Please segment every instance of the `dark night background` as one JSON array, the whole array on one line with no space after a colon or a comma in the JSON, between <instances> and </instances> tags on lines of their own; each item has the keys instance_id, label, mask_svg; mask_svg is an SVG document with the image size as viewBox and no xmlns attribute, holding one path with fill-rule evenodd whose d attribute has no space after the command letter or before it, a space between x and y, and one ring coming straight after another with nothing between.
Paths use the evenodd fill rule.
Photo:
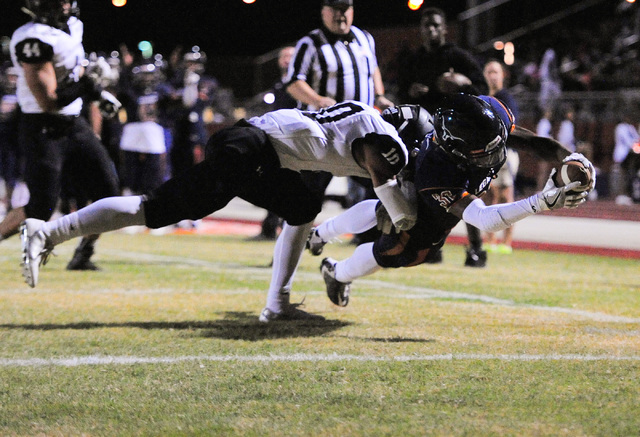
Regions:
<instances>
[{"instance_id":1,"label":"dark night background","mask_svg":"<svg viewBox=\"0 0 640 437\"><path fill-rule=\"evenodd\" d=\"M126 6L119 8L112 5L110 0L79 0L81 18L85 24L84 46L87 51L110 52L124 42L133 53L139 41L148 40L153 43L154 51L168 57L172 50L179 46L186 50L197 44L208 54L208 71L226 85L234 89L237 96L248 97L262 90L278 78L274 56L278 48L287 44L294 44L299 38L320 25L320 0L258 0L249 5L240 0L129 0ZM589 30L608 25L605 18L614 16L615 7L623 0L515 0L499 5L490 13L484 13L477 18L478 43L489 41L494 37L516 30L574 5L589 4L584 10L531 33L524 38L515 41L517 53L522 60L527 56L537 56L539 48L559 42L553 29L562 29L564 33L573 26ZM355 16L354 25L372 32L376 40L378 57L385 80L393 80L396 55L403 45L415 46L420 43L417 29L420 19L420 11L410 11L405 0L354 0ZM470 22L458 21L458 15L465 10L468 0L426 0L422 7L435 6L444 10L448 16L451 39L468 48L465 36L469 34ZM15 28L29 19L19 8L24 4L22 0L3 0L3 9L0 18L0 36L10 36Z\"/></svg>"},{"instance_id":2,"label":"dark night background","mask_svg":"<svg viewBox=\"0 0 640 437\"><path fill-rule=\"evenodd\" d=\"M81 16L86 25L85 44L88 51L117 49L119 43L124 42L133 48L139 40L151 40L159 53L167 53L179 44L187 48L196 43L211 55L226 56L254 56L268 52L284 44L294 42L303 35L319 25L319 0L258 0L249 6L240 0L129 0L126 6L119 8L114 7L109 0L80 0ZM403 26L414 27L419 21L419 12L410 11L405 0L355 0L355 25L367 29ZM496 30L499 34L504 33L582 1L578 0L517 0L498 7ZM19 10L23 3L19 0L3 0L3 10L0 19L0 35L11 35L12 30L28 18ZM571 20L591 27L602 14L610 15L618 1L606 0L572 16ZM441 0L437 1L426 1L423 7L434 6L443 8L448 15L450 21L454 21L459 13L465 10L466 0Z\"/></svg>"}]
</instances>

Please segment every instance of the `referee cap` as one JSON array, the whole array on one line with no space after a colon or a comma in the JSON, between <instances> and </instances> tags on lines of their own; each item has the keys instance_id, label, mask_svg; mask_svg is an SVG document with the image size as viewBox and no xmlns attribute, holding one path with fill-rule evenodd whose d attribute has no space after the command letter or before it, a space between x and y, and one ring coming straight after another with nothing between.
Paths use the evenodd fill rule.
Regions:
<instances>
[{"instance_id":1,"label":"referee cap","mask_svg":"<svg viewBox=\"0 0 640 437\"><path fill-rule=\"evenodd\" d=\"M322 0L322 4L323 6L327 6L339 8L345 8L352 7L353 5L353 0Z\"/></svg>"}]
</instances>

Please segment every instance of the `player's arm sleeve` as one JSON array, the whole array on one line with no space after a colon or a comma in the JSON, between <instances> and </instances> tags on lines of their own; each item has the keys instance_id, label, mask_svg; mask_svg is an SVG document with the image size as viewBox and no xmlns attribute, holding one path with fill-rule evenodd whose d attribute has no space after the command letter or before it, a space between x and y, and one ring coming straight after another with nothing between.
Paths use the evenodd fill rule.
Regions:
<instances>
[{"instance_id":1,"label":"player's arm sleeve","mask_svg":"<svg viewBox=\"0 0 640 437\"><path fill-rule=\"evenodd\" d=\"M542 211L535 202L532 195L532 198L523 199L515 202L487 206L481 199L476 198L467 205L462 214L462 219L466 222L476 227L485 232L497 232L505 229L511 226L515 223L525 218Z\"/></svg>"}]
</instances>

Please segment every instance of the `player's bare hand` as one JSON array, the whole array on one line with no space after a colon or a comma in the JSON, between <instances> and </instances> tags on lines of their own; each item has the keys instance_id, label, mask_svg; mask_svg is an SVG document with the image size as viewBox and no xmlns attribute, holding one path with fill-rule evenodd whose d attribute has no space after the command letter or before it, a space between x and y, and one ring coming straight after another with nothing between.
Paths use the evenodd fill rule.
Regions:
<instances>
[{"instance_id":1,"label":"player's bare hand","mask_svg":"<svg viewBox=\"0 0 640 437\"><path fill-rule=\"evenodd\" d=\"M315 106L319 108L324 108L332 106L336 104L337 103L335 99L329 97L321 96L317 101Z\"/></svg>"}]
</instances>

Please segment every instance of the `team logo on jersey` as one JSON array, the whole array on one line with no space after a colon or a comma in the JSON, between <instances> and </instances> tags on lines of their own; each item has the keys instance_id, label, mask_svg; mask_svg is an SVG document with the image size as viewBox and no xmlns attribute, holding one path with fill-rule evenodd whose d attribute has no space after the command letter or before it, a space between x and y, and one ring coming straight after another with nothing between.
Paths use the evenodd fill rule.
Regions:
<instances>
[{"instance_id":1,"label":"team logo on jersey","mask_svg":"<svg viewBox=\"0 0 640 437\"><path fill-rule=\"evenodd\" d=\"M433 193L432 196L443 208L447 209L457 200L453 193L449 190L445 190L438 193Z\"/></svg>"}]
</instances>

